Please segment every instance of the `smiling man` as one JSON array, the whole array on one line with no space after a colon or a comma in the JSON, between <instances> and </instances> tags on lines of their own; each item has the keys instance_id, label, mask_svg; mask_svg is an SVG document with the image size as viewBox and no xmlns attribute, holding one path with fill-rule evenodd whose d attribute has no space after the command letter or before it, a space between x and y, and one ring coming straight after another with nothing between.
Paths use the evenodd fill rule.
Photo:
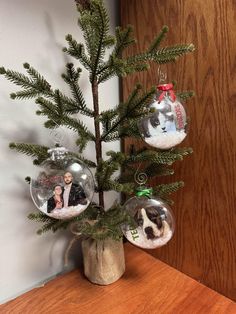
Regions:
<instances>
[{"instance_id":1,"label":"smiling man","mask_svg":"<svg viewBox=\"0 0 236 314\"><path fill-rule=\"evenodd\" d=\"M77 184L75 183L73 183L73 176L70 172L66 172L63 177L65 185L63 194L64 206L66 208L72 206L76 206L79 204L83 205L87 204L87 201L86 196L83 189Z\"/></svg>"}]
</instances>

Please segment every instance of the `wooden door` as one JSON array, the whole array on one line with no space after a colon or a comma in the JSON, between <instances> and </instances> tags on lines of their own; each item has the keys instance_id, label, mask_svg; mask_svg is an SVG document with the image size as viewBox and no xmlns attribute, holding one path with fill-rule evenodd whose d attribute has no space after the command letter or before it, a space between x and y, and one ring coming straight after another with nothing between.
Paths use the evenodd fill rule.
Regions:
<instances>
[{"instance_id":1,"label":"wooden door","mask_svg":"<svg viewBox=\"0 0 236 314\"><path fill-rule=\"evenodd\" d=\"M189 134L182 146L189 146L193 148L194 154L175 165L175 175L166 181L183 180L186 186L175 195L173 209L176 217L177 225L175 236L165 247L150 252L150 253L183 272L232 299L236 300L236 165L236 18L236 0L205 1L201 0L121 0L121 19L122 25L133 24L138 44L127 52L141 51L148 46L151 40L159 31L163 25L168 25L170 30L165 44L194 43L196 50L193 54L188 55L167 67L168 79L178 81L178 90L195 90L196 97L187 103L188 114L192 120ZM124 79L122 83L123 87L123 98L127 96L133 85L139 80L146 88L156 84L157 74L157 67L153 65L148 73L135 74ZM131 141L127 139L123 148L127 151ZM140 142L134 144L140 146Z\"/></svg>"}]
</instances>

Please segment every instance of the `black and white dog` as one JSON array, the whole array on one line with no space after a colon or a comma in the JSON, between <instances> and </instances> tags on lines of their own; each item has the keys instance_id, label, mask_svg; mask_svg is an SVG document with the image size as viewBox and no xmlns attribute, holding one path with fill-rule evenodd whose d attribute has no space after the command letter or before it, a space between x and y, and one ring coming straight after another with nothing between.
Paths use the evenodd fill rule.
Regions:
<instances>
[{"instance_id":1,"label":"black and white dog","mask_svg":"<svg viewBox=\"0 0 236 314\"><path fill-rule=\"evenodd\" d=\"M150 207L146 209L142 208L138 210L134 218L138 224L139 227L141 227L144 233L148 240L149 239L154 240L154 239L166 236L169 232L170 231L170 227L168 223L166 221L166 215L162 208L158 208Z\"/></svg>"}]
</instances>

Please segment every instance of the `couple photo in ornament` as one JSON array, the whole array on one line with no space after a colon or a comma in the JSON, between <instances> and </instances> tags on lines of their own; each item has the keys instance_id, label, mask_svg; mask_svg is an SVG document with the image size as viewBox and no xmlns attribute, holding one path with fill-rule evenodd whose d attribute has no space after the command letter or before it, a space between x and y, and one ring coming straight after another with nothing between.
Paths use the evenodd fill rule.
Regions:
<instances>
[{"instance_id":1,"label":"couple photo in ornament","mask_svg":"<svg viewBox=\"0 0 236 314\"><path fill-rule=\"evenodd\" d=\"M47 213L51 216L57 218L64 218L65 215L68 216L68 212L69 210L73 218L73 212L77 213L83 211L87 206L88 201L86 197L85 193L83 189L79 184L73 183L73 175L69 172L65 172L63 176L64 185L60 184L56 184L53 189L53 196L48 199L47 204Z\"/></svg>"},{"instance_id":2,"label":"couple photo in ornament","mask_svg":"<svg viewBox=\"0 0 236 314\"><path fill-rule=\"evenodd\" d=\"M41 166L41 170L35 179L31 178L30 186L31 196L37 208L45 214L53 218L60 219L69 219L77 216L83 212L89 205L93 197L94 189L94 183L93 176L89 169L80 161L69 156L64 156L64 155L59 158L53 159L51 157ZM58 153L59 152L58 148L52 151Z\"/></svg>"}]
</instances>

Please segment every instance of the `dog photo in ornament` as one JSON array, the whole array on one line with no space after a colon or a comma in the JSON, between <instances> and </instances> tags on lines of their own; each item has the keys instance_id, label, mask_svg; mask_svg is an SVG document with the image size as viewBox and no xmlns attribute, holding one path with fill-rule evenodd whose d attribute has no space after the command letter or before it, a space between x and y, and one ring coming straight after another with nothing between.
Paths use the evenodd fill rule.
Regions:
<instances>
[{"instance_id":1,"label":"dog photo in ornament","mask_svg":"<svg viewBox=\"0 0 236 314\"><path fill-rule=\"evenodd\" d=\"M155 208L149 207L147 211L145 208L141 208L141 210L138 210L134 218L136 222L137 222L139 227L141 227L143 232L147 238L152 240L160 237L165 234L169 231L169 227L164 228L164 220L166 217L164 212L161 208L159 209L158 210L158 215L157 213L157 209Z\"/></svg>"},{"instance_id":2,"label":"dog photo in ornament","mask_svg":"<svg viewBox=\"0 0 236 314\"><path fill-rule=\"evenodd\" d=\"M167 216L167 213L163 207L159 206L143 208L137 208L134 217L135 222L137 223L137 227L134 229L130 229L126 230L125 235L130 242L138 246L143 248L152 249L160 247L164 245L172 238L174 229L173 228L170 217Z\"/></svg>"}]
</instances>

